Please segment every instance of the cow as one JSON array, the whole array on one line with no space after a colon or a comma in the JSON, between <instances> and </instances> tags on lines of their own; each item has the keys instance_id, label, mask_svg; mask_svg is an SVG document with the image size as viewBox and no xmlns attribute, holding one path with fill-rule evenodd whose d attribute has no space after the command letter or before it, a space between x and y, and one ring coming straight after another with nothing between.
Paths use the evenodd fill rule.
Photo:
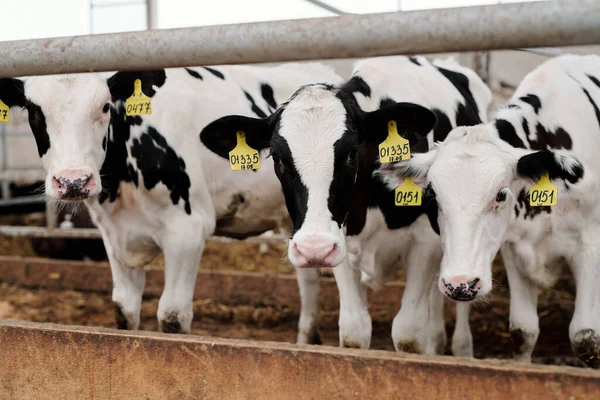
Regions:
<instances>
[{"instance_id":1,"label":"cow","mask_svg":"<svg viewBox=\"0 0 600 400\"><path fill-rule=\"evenodd\" d=\"M440 291L455 300L472 301L486 296L492 288L491 262L499 250L505 264L510 290L510 332L514 346L514 356L518 361L529 362L539 334L537 307L538 287L552 287L563 265L570 267L576 282L575 311L568 331L574 353L588 366L600 368L600 241L600 207L597 198L600 182L596 176L598 161L595 151L600 149L600 56L565 55L545 62L526 75L506 106L499 110L489 123L471 127L460 127L452 131L445 141L430 151L415 156L410 161L384 167L378 173L389 187L394 187L406 177L412 177L417 184L430 188L430 195L435 196L439 211L437 218L441 232L443 256L438 284ZM541 188L536 182L547 185Z\"/></svg>"},{"instance_id":2,"label":"cow","mask_svg":"<svg viewBox=\"0 0 600 400\"><path fill-rule=\"evenodd\" d=\"M436 213L425 198L419 207L395 207L394 191L387 188L380 179L371 175L378 167L378 148L367 138L385 138L388 134L388 122L395 121L398 133L409 141L411 153L425 152L438 140L442 140L456 125L475 125L487 120L487 109L491 101L491 92L475 73L450 59L430 62L424 57L397 56L362 60L356 63L352 77L342 85L310 84L302 87L268 118L251 118L243 116L227 116L207 126L201 133L201 139L207 147L224 158L235 145L235 132L243 130L251 147L260 150L269 148L293 224L293 233L288 248L288 258L298 271L312 275L301 290L303 300L298 342L319 342L317 318L318 274L315 267L332 267L340 294L339 340L342 347L369 348L371 338L371 321L366 302L366 287L379 288L386 273L399 257L406 270L407 282L400 310L392 324L392 340L397 350L439 354L444 351L446 336L443 315L443 298L432 283L439 270L441 251L439 240L427 217ZM458 355L472 356L472 339L468 324L468 306L460 305L458 313L457 329L452 341L453 352Z\"/></svg>"},{"instance_id":3,"label":"cow","mask_svg":"<svg viewBox=\"0 0 600 400\"><path fill-rule=\"evenodd\" d=\"M10 107L26 107L39 154L46 172L45 193L47 197L61 203L85 204L95 224L101 232L110 263L114 286L112 296L118 329L138 329L140 320L140 309L145 277L143 267L162 252L165 258L165 286L159 302L157 314L160 331L190 333L193 314L192 306L197 270L206 239L213 232L239 238L268 231L287 219L283 197L270 160L264 160L262 169L237 172L227 170L227 163L204 147L197 139L198 132L213 120L231 112L266 117L300 85L320 81L341 81L332 68L318 63L305 63L272 67L224 66L141 71L120 71L111 75L85 74L34 77L27 79L0 79L0 99ZM138 79L144 95L151 99L151 115L127 115L127 99L131 97Z\"/></svg>"}]
</instances>

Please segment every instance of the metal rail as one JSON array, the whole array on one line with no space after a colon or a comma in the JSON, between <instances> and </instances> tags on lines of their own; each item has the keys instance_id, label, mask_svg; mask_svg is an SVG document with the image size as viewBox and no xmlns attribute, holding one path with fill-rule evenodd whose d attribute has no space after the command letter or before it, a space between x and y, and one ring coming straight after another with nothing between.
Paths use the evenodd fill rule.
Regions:
<instances>
[{"instance_id":1,"label":"metal rail","mask_svg":"<svg viewBox=\"0 0 600 400\"><path fill-rule=\"evenodd\" d=\"M101 239L102 237L99 230L94 228L77 228L73 229L51 228L24 226L14 226L0 225L0 233L9 236L34 237L39 238L74 238ZM260 244L270 242L284 242L290 239L288 236L280 235L273 235L271 236L261 236L251 237L244 239L236 239L220 236L211 236L208 240L213 242L228 243L238 242L242 241L251 244Z\"/></svg>"},{"instance_id":2,"label":"metal rail","mask_svg":"<svg viewBox=\"0 0 600 400\"><path fill-rule=\"evenodd\" d=\"M100 71L146 69L195 65L236 64L379 56L399 54L417 54L593 44L600 43L600 7L597 0L557 1L552 2L516 3L474 7L360 15L344 15L337 17L149 31L4 42L0 43L0 77Z\"/></svg>"}]
</instances>

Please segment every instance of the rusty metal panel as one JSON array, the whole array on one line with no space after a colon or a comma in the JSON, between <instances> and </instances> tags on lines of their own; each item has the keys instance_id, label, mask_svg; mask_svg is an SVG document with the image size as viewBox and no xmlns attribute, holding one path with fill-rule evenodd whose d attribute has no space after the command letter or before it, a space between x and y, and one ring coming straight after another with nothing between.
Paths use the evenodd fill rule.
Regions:
<instances>
[{"instance_id":1,"label":"rusty metal panel","mask_svg":"<svg viewBox=\"0 0 600 400\"><path fill-rule=\"evenodd\" d=\"M294 276L280 274L200 270L197 279L195 293L195 298L210 298L216 301L232 305L268 305L290 307L291 311L298 312L300 302L297 282ZM41 258L26 258L10 256L0 256L0 281L27 287L41 287L55 289L79 290L99 292L110 292L112 288L112 280L109 265L104 263L50 260ZM404 288L404 282L389 282L379 291L369 293L369 303L373 308L399 310L400 301ZM338 292L334 279L322 277L320 281L319 302L322 310L335 311L339 306ZM159 297L164 286L164 270L155 268L147 268L144 296Z\"/></svg>"},{"instance_id":2,"label":"rusty metal panel","mask_svg":"<svg viewBox=\"0 0 600 400\"><path fill-rule=\"evenodd\" d=\"M0 398L5 399L240 399L398 399L513 399L600 399L600 372L575 368L517 364L511 362L492 360L479 361L444 357L430 357L371 350L341 349L322 346L298 346L276 343L218 339L192 336L128 332L57 325L10 322L5 321L0 324Z\"/></svg>"},{"instance_id":3,"label":"rusty metal panel","mask_svg":"<svg viewBox=\"0 0 600 400\"><path fill-rule=\"evenodd\" d=\"M600 44L600 5L597 0L562 0L557 1L508 4L405 12L358 15L345 15L337 17L149 31L4 42L0 43L0 77L82 72L161 68L198 65L233 64L379 56L387 55L509 49L530 47Z\"/></svg>"}]
</instances>

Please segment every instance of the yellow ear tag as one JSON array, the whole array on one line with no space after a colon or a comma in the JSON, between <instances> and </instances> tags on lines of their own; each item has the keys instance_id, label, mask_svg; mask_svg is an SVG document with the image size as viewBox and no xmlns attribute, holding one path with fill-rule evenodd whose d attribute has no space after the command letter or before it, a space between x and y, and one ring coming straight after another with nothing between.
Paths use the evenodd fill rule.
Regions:
<instances>
[{"instance_id":1,"label":"yellow ear tag","mask_svg":"<svg viewBox=\"0 0 600 400\"><path fill-rule=\"evenodd\" d=\"M247 144L245 133L241 131L236 132L237 140L237 145L233 150L229 152L230 165L232 170L256 170L260 168L260 162L259 151L252 148Z\"/></svg>"},{"instance_id":2,"label":"yellow ear tag","mask_svg":"<svg viewBox=\"0 0 600 400\"><path fill-rule=\"evenodd\" d=\"M395 206L420 206L422 203L422 190L419 186L415 184L412 178L408 177L404 181L400 186L395 189Z\"/></svg>"},{"instance_id":3,"label":"yellow ear tag","mask_svg":"<svg viewBox=\"0 0 600 400\"><path fill-rule=\"evenodd\" d=\"M8 106L1 100L0 101L0 122L6 122L6 123L10 121L10 110Z\"/></svg>"},{"instance_id":4,"label":"yellow ear tag","mask_svg":"<svg viewBox=\"0 0 600 400\"><path fill-rule=\"evenodd\" d=\"M397 125L395 121L388 121L388 135L384 142L379 145L379 157L381 163L388 163L401 161L410 159L410 148L409 141L399 135L397 131Z\"/></svg>"},{"instance_id":5,"label":"yellow ear tag","mask_svg":"<svg viewBox=\"0 0 600 400\"><path fill-rule=\"evenodd\" d=\"M540 179L537 184L531 187L530 192L530 206L536 207L543 206L554 206L557 204L558 190L557 186L552 183L549 179L547 172Z\"/></svg>"},{"instance_id":6,"label":"yellow ear tag","mask_svg":"<svg viewBox=\"0 0 600 400\"><path fill-rule=\"evenodd\" d=\"M126 101L126 115L128 116L147 115L152 113L151 98L145 95L142 91L142 83L140 79L136 79L134 82L134 89L133 93Z\"/></svg>"}]
</instances>

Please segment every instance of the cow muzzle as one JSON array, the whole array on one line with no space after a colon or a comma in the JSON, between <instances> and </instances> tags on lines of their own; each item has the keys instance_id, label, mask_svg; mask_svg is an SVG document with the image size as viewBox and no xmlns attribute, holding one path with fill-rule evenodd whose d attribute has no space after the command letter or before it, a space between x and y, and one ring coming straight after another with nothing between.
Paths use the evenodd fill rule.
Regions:
<instances>
[{"instance_id":1,"label":"cow muzzle","mask_svg":"<svg viewBox=\"0 0 600 400\"><path fill-rule=\"evenodd\" d=\"M98 194L98 186L92 172L81 170L63 170L58 173L53 175L50 193L48 193L50 196L60 200L71 201L79 201L87 199Z\"/></svg>"},{"instance_id":2,"label":"cow muzzle","mask_svg":"<svg viewBox=\"0 0 600 400\"><path fill-rule=\"evenodd\" d=\"M290 244L288 253L290 260L295 267L302 268L329 267L334 267L341 263L345 255L345 247L340 245L339 241L327 235L310 235L296 239L292 239Z\"/></svg>"}]
</instances>

